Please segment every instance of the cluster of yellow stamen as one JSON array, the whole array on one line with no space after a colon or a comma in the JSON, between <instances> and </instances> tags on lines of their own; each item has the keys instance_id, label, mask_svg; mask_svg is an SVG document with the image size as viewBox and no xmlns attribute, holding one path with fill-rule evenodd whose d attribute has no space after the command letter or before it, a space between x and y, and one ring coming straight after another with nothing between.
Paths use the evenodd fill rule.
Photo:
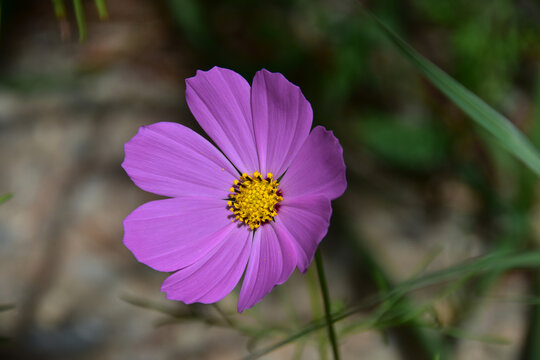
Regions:
<instances>
[{"instance_id":1,"label":"cluster of yellow stamen","mask_svg":"<svg viewBox=\"0 0 540 360\"><path fill-rule=\"evenodd\" d=\"M264 223L272 220L277 215L276 206L283 199L278 188L279 183L273 179L273 174L268 173L265 179L257 170L254 173L249 175L245 173L240 177L240 180L234 180L234 185L230 189L231 194L229 194L228 205L229 210L236 215L235 219L242 221L246 224L253 230L259 227Z\"/></svg>"}]
</instances>

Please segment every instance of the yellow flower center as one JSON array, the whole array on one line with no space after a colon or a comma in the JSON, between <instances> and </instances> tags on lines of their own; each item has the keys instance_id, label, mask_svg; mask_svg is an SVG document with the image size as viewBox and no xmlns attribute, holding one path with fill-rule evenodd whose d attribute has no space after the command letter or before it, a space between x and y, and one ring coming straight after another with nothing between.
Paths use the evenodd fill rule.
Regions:
<instances>
[{"instance_id":1,"label":"yellow flower center","mask_svg":"<svg viewBox=\"0 0 540 360\"><path fill-rule=\"evenodd\" d=\"M242 221L249 226L252 230L258 228L264 223L272 220L277 215L276 206L283 198L278 187L279 183L273 179L273 175L269 172L266 178L263 178L260 172L256 171L250 175L243 173L239 180L234 180L234 185L230 189L228 205L229 210L236 215L235 219Z\"/></svg>"}]
</instances>

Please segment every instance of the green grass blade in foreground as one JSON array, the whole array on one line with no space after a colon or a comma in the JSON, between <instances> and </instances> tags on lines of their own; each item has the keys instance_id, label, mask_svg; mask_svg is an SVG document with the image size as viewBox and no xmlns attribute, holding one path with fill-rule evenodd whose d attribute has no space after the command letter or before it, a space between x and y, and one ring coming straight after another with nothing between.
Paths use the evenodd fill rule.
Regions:
<instances>
[{"instance_id":1,"label":"green grass blade in foreground","mask_svg":"<svg viewBox=\"0 0 540 360\"><path fill-rule=\"evenodd\" d=\"M476 259L476 260L424 275L404 282L398 285L386 293L384 297L376 296L370 298L355 306L340 312L332 314L332 322L340 321L379 303L397 294L403 294L463 277L482 274L492 271L506 271L511 269L528 268L540 268L540 251L527 252L516 254L511 254L506 251L501 251ZM275 350L326 326L324 319L307 325L306 327L292 334L286 338L271 345L265 348L260 349L245 357L246 360L256 359Z\"/></svg>"},{"instance_id":2,"label":"green grass blade in foreground","mask_svg":"<svg viewBox=\"0 0 540 360\"><path fill-rule=\"evenodd\" d=\"M538 359L540 356L540 343L538 340L540 336L540 304L537 303L530 307L529 314L529 321L525 341L521 351L521 359ZM540 294L540 276L532 272L530 281L533 291L536 295Z\"/></svg>"},{"instance_id":3,"label":"green grass blade in foreground","mask_svg":"<svg viewBox=\"0 0 540 360\"><path fill-rule=\"evenodd\" d=\"M0 195L0 204L1 204L9 200L13 195L12 193L8 193L6 194Z\"/></svg>"},{"instance_id":4,"label":"green grass blade in foreground","mask_svg":"<svg viewBox=\"0 0 540 360\"><path fill-rule=\"evenodd\" d=\"M323 309L322 301L320 298L318 290L318 283L316 270L311 266L305 274L311 310L311 318L314 319L322 318L323 314L322 307ZM319 360L327 360L328 358L326 350L326 345L327 339L326 334L324 330L317 331L316 337L318 346L319 356Z\"/></svg>"},{"instance_id":5,"label":"green grass blade in foreground","mask_svg":"<svg viewBox=\"0 0 540 360\"><path fill-rule=\"evenodd\" d=\"M86 40L87 36L87 32L86 23L83 5L81 0L73 0L73 4L77 23L79 34L79 40L80 42L84 42Z\"/></svg>"},{"instance_id":6,"label":"green grass blade in foreground","mask_svg":"<svg viewBox=\"0 0 540 360\"><path fill-rule=\"evenodd\" d=\"M435 86L452 100L456 105L473 119L477 123L493 135L504 148L514 155L524 163L538 175L540 175L540 153L516 127L507 119L488 105L481 99L432 63L421 55L371 13L367 12L381 30L394 45L398 48L402 55L406 58Z\"/></svg>"},{"instance_id":7,"label":"green grass blade in foreground","mask_svg":"<svg viewBox=\"0 0 540 360\"><path fill-rule=\"evenodd\" d=\"M401 292L409 292L418 289L446 282L460 277L477 275L493 271L506 271L510 269L523 268L536 268L540 267L540 251L527 252L516 254L510 254L506 251L499 251L470 262L461 264L445 269L427 274L423 276L403 282L394 288L390 293Z\"/></svg>"},{"instance_id":8,"label":"green grass blade in foreground","mask_svg":"<svg viewBox=\"0 0 540 360\"><path fill-rule=\"evenodd\" d=\"M104 20L108 18L108 11L107 7L106 0L95 0L95 5L97 9L99 18L100 20Z\"/></svg>"},{"instance_id":9,"label":"green grass blade in foreground","mask_svg":"<svg viewBox=\"0 0 540 360\"><path fill-rule=\"evenodd\" d=\"M322 257L319 249L316 251L315 256L316 268L317 270L321 293L323 300L325 317L328 334L330 342L332 346L332 351L334 360L340 360L339 350L339 346L335 331L334 326L331 315L331 308L330 299L324 268Z\"/></svg>"}]
</instances>

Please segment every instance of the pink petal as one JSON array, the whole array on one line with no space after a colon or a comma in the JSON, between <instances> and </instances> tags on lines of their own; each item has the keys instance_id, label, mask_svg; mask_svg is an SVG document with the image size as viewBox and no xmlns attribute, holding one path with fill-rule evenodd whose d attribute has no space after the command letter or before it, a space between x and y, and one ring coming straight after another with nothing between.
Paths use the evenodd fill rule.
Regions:
<instances>
[{"instance_id":1,"label":"pink petal","mask_svg":"<svg viewBox=\"0 0 540 360\"><path fill-rule=\"evenodd\" d=\"M137 260L159 271L173 271L192 264L204 256L218 245L232 230L236 226L231 222L230 214L227 210L225 201L218 198L203 198L185 197L152 201L141 206L132 212L124 221L124 244L135 256Z\"/></svg>"},{"instance_id":2,"label":"pink petal","mask_svg":"<svg viewBox=\"0 0 540 360\"><path fill-rule=\"evenodd\" d=\"M173 197L182 196L214 196L218 198L226 198L229 188L238 174L230 163L215 147L202 137L190 129L182 125L168 122L162 122L140 128L138 133L125 146L125 159L122 166L136 185L142 189L156 194Z\"/></svg>"},{"instance_id":3,"label":"pink petal","mask_svg":"<svg viewBox=\"0 0 540 360\"><path fill-rule=\"evenodd\" d=\"M330 200L323 196L305 196L292 199L284 197L275 220L275 226L280 232L281 237L289 236L296 246L297 252L297 267L301 272L305 272L309 266L314 256L316 249L326 234L328 229L332 209Z\"/></svg>"},{"instance_id":4,"label":"pink petal","mask_svg":"<svg viewBox=\"0 0 540 360\"><path fill-rule=\"evenodd\" d=\"M311 127L313 115L311 105L304 97L299 87L289 82L282 74L269 72L263 69L255 74L251 97L255 135L260 164L260 172L264 174L271 171L276 177L283 174L308 136Z\"/></svg>"},{"instance_id":5,"label":"pink petal","mask_svg":"<svg viewBox=\"0 0 540 360\"><path fill-rule=\"evenodd\" d=\"M238 282L244 271L247 263L251 247L251 239L252 233L244 228L234 227L233 231L215 248L205 256L195 263L169 276L163 283L161 290L166 293L168 299L182 301L188 304L195 302L212 303L219 301L232 291Z\"/></svg>"},{"instance_id":6,"label":"pink petal","mask_svg":"<svg viewBox=\"0 0 540 360\"><path fill-rule=\"evenodd\" d=\"M284 198L288 198L307 195L320 195L328 197L330 199L334 199L342 195L346 188L347 184L345 174L345 164L343 158L343 150L337 139L331 131L327 131L324 127L316 126L312 131L280 182L280 189L282 190Z\"/></svg>"},{"instance_id":7,"label":"pink petal","mask_svg":"<svg viewBox=\"0 0 540 360\"><path fill-rule=\"evenodd\" d=\"M253 132L253 126L251 114L250 93L250 87L245 79L233 71L226 69L215 67L208 71L197 71L196 76L186 79L186 100L191 111L200 125L235 166L242 172L251 173L258 169L258 160Z\"/></svg>"},{"instance_id":8,"label":"pink petal","mask_svg":"<svg viewBox=\"0 0 540 360\"><path fill-rule=\"evenodd\" d=\"M257 303L268 293L272 290L274 286L285 282L290 276L294 270L297 261L295 247L289 238L280 238L273 224L265 224L258 229L255 233L248 265L238 301L238 312L241 312Z\"/></svg>"}]
</instances>

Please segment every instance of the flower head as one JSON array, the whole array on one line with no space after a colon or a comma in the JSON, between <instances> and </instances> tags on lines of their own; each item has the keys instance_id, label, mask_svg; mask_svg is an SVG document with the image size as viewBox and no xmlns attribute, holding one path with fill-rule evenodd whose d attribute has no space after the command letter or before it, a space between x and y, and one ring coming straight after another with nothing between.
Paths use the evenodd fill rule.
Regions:
<instances>
[{"instance_id":1,"label":"flower head","mask_svg":"<svg viewBox=\"0 0 540 360\"><path fill-rule=\"evenodd\" d=\"M162 122L143 127L125 146L125 159L122 166L137 186L144 190L171 198L147 203L134 210L124 221L124 243L139 261L159 271L175 272L164 281L162 288L168 298L185 302L214 303L231 292L245 273L238 303L239 312L253 306L277 285L285 282L296 268L304 273L312 260L318 245L327 232L331 213L331 201L341 195L346 188L345 169L341 146L332 133L317 125L310 133L312 122L312 108L300 90L281 75L263 70L256 73L251 87L244 78L231 70L215 67L207 72L198 71L196 76L186 80L186 99L189 107L198 122L220 150L195 132L179 124Z\"/></svg>"}]
</instances>

